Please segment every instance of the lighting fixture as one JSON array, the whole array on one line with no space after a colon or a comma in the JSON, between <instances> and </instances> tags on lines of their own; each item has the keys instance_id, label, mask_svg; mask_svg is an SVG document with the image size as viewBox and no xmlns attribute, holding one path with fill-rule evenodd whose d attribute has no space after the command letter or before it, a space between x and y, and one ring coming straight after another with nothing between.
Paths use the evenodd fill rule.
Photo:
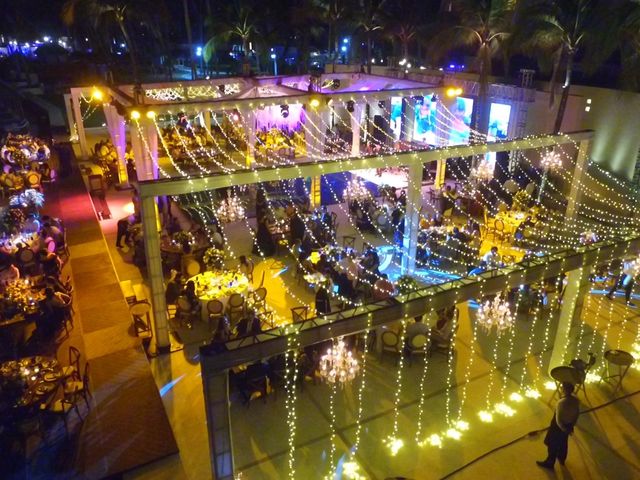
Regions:
<instances>
[{"instance_id":1,"label":"lighting fixture","mask_svg":"<svg viewBox=\"0 0 640 480\"><path fill-rule=\"evenodd\" d=\"M136 120L140 119L140 112L136 110L133 110L130 115L131 119Z\"/></svg>"},{"instance_id":2,"label":"lighting fixture","mask_svg":"<svg viewBox=\"0 0 640 480\"><path fill-rule=\"evenodd\" d=\"M359 368L358 363L351 351L347 349L344 341L340 338L334 346L328 349L325 355L320 358L320 375L328 382L333 384L337 382L342 385L349 382L354 379Z\"/></svg>"},{"instance_id":3,"label":"lighting fixture","mask_svg":"<svg viewBox=\"0 0 640 480\"><path fill-rule=\"evenodd\" d=\"M475 179L480 182L485 181L492 180L494 173L495 165L489 161L485 160L481 160L476 167L472 169L470 173L470 177Z\"/></svg>"},{"instance_id":4,"label":"lighting fixture","mask_svg":"<svg viewBox=\"0 0 640 480\"><path fill-rule=\"evenodd\" d=\"M280 105L280 111L283 118L287 118L289 115L289 106L287 105Z\"/></svg>"},{"instance_id":5,"label":"lighting fixture","mask_svg":"<svg viewBox=\"0 0 640 480\"><path fill-rule=\"evenodd\" d=\"M509 329L514 325L515 319L510 307L509 303L501 298L501 294L497 294L492 301L487 301L483 304L481 304L478 310L477 320L480 326L488 332L490 332L494 326L498 335Z\"/></svg>"},{"instance_id":6,"label":"lighting fixture","mask_svg":"<svg viewBox=\"0 0 640 480\"><path fill-rule=\"evenodd\" d=\"M562 166L562 162L561 158L559 154L553 150L549 150L541 159L541 165L543 169L548 170L554 170Z\"/></svg>"}]
</instances>

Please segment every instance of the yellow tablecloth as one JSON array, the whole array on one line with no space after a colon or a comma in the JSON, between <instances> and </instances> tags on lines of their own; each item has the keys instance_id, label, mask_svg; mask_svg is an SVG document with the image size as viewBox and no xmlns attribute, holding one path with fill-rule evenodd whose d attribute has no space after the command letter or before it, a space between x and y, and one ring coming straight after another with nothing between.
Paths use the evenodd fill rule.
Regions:
<instances>
[{"instance_id":1,"label":"yellow tablecloth","mask_svg":"<svg viewBox=\"0 0 640 480\"><path fill-rule=\"evenodd\" d=\"M231 295L237 293L245 296L252 286L247 276L239 272L217 272L207 271L188 279L194 281L196 286L196 293L202 305L202 317L204 321L208 317L207 304L210 300L217 300L223 303L225 309Z\"/></svg>"}]
</instances>

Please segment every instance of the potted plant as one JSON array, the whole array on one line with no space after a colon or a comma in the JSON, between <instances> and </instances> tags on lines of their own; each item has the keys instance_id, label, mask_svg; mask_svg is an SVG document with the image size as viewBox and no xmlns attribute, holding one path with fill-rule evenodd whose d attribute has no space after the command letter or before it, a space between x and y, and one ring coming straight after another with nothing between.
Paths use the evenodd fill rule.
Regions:
<instances>
[{"instance_id":1,"label":"potted plant","mask_svg":"<svg viewBox=\"0 0 640 480\"><path fill-rule=\"evenodd\" d=\"M396 284L399 294L407 294L414 291L418 290L419 286L416 280L412 277L408 275L403 275L398 278L398 280Z\"/></svg>"}]
</instances>

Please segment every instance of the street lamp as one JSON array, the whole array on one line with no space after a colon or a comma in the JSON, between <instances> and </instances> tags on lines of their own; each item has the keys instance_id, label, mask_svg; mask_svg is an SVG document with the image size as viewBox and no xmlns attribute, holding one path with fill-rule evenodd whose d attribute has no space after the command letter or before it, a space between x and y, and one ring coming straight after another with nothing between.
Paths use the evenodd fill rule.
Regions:
<instances>
[{"instance_id":1,"label":"street lamp","mask_svg":"<svg viewBox=\"0 0 640 480\"><path fill-rule=\"evenodd\" d=\"M274 72L274 76L278 76L277 61L277 57L275 52L274 52L270 54L270 57L273 61ZM273 49L272 50L273 52Z\"/></svg>"}]
</instances>

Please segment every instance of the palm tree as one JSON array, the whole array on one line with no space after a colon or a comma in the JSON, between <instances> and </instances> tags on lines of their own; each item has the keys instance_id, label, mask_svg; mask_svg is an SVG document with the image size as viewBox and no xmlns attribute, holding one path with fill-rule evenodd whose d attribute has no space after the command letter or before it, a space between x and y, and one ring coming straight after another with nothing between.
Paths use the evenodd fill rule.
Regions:
<instances>
[{"instance_id":1,"label":"palm tree","mask_svg":"<svg viewBox=\"0 0 640 480\"><path fill-rule=\"evenodd\" d=\"M367 73L371 74L371 64L373 44L374 34L383 29L383 25L385 14L384 9L386 0L362 0L361 6L357 11L357 15L356 22L360 30L365 34L367 50Z\"/></svg>"},{"instance_id":2,"label":"palm tree","mask_svg":"<svg viewBox=\"0 0 640 480\"><path fill-rule=\"evenodd\" d=\"M185 26L189 48L190 54L190 62L191 74L192 80L195 80L197 76L195 56L193 41L191 22L190 18L188 0L183 0L183 6Z\"/></svg>"},{"instance_id":3,"label":"palm tree","mask_svg":"<svg viewBox=\"0 0 640 480\"><path fill-rule=\"evenodd\" d=\"M492 69L492 58L497 55L510 35L510 22L512 14L511 6L512 2L508 0L461 0L453 4L452 20L454 25L446 26L446 20L449 13L445 12L445 27L434 43L437 56L442 56L443 51L449 51L457 47L473 47L475 51L479 87L477 104L474 110L473 127L481 132L486 134L488 130L489 112L488 98L489 86L489 79Z\"/></svg>"},{"instance_id":4,"label":"palm tree","mask_svg":"<svg viewBox=\"0 0 640 480\"><path fill-rule=\"evenodd\" d=\"M139 65L136 50L127 27L127 19L131 13L131 9L125 0L67 0L63 6L62 13L62 20L68 26L74 25L79 22L84 21L89 21L92 25L96 27L101 24L115 23L119 29L123 37L129 53L131 63L134 85L139 86L140 82Z\"/></svg>"},{"instance_id":5,"label":"palm tree","mask_svg":"<svg viewBox=\"0 0 640 480\"><path fill-rule=\"evenodd\" d=\"M388 16L385 29L393 42L397 41L400 45L400 53L403 58L408 58L411 46L417 39L418 35L426 21L424 17L424 4L415 0L398 0L391 6L393 7Z\"/></svg>"},{"instance_id":6,"label":"palm tree","mask_svg":"<svg viewBox=\"0 0 640 480\"><path fill-rule=\"evenodd\" d=\"M320 13L319 17L327 27L328 55L335 60L338 54L339 42L339 31L344 28L349 15L348 3L343 0L320 0L318 3Z\"/></svg>"},{"instance_id":7,"label":"palm tree","mask_svg":"<svg viewBox=\"0 0 640 480\"><path fill-rule=\"evenodd\" d=\"M207 41L205 45L212 46L219 42L227 41L231 38L235 38L240 39L243 58L243 71L248 74L249 68L249 42L251 37L257 35L258 31L256 23L254 21L255 15L249 8L233 5L220 12L218 18L208 18L207 22L212 32L217 32Z\"/></svg>"},{"instance_id":8,"label":"palm tree","mask_svg":"<svg viewBox=\"0 0 640 480\"><path fill-rule=\"evenodd\" d=\"M610 5L602 5L593 0L532 0L524 6L515 43L525 52L532 50L540 57L552 59L553 65L551 80L551 106L555 101L555 91L560 77L564 71L564 80L559 104L552 133L558 133L561 129L568 99L577 55L582 51L589 51L584 57L589 60L584 64L593 71L616 47L615 36L609 36L610 28L618 23L612 21Z\"/></svg>"}]
</instances>

